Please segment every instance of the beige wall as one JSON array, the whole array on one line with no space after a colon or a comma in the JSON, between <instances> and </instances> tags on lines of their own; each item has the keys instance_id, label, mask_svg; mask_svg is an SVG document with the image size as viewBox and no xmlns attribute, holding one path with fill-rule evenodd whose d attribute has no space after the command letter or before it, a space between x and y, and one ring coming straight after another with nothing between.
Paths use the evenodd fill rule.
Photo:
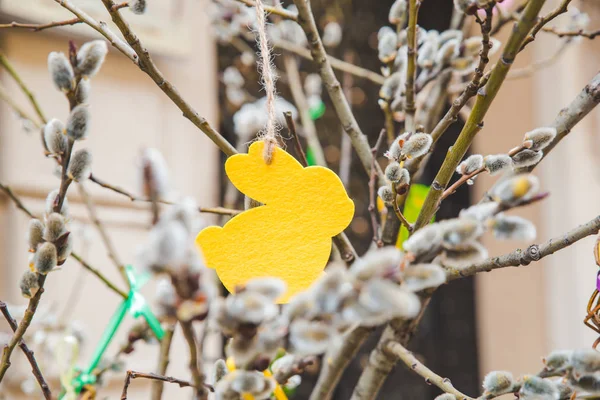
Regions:
<instances>
[{"instance_id":1,"label":"beige wall","mask_svg":"<svg viewBox=\"0 0 600 400\"><path fill-rule=\"evenodd\" d=\"M168 161L172 184L177 194L194 196L200 205L212 206L217 204L218 178L220 171L217 148L189 122L149 78L118 52L110 51L106 62L98 76L93 79L90 106L93 118L90 138L80 145L91 149L94 156L94 174L111 183L134 191L136 186L135 162L141 148L146 146L160 149ZM59 180L52 175L53 161L44 158L38 133L23 133L18 121L4 104L0 104L0 181L11 186L35 213L43 212L43 200L48 192L58 186ZM217 123L217 91L215 48L207 31L209 24L204 13L205 1L191 2L185 17L193 32L191 53L179 58L159 57L158 63L165 76L173 82L199 113ZM3 30L1 35L0 50L7 55L27 83L33 88L47 116L66 120L68 107L63 95L54 89L46 68L47 53L56 50L67 51L67 39L73 38L80 44L77 34L67 29L60 35L51 32L33 33ZM144 241L149 222L147 207L133 205L127 199L88 183L87 187L97 200L99 214L106 224L121 258L128 263L133 263L138 245ZM27 264L25 234L28 218L18 211L3 196L0 205L0 270L0 299L18 304L26 304L18 288L19 279ZM112 313L120 300L89 273L83 273L82 295L71 311L85 328L88 339L81 355L82 365L86 363ZM51 274L47 283L42 306L62 310L82 267L70 259L62 271ZM123 286L94 228L90 228L92 242L86 258L109 277ZM131 357L127 357L127 368L151 372L157 363L157 347L141 345ZM188 377L186 366L187 353L179 335L173 352L180 357L167 372L184 378ZM10 388L14 387L30 373L19 351L15 351L15 363L8 374ZM74 221L90 224L86 210L78 201L77 187L72 186L69 196ZM9 77L3 74L0 79L20 105L28 104ZM124 376L119 375L108 383L110 389L102 393L115 399L121 389ZM131 323L130 318L107 353L113 355ZM141 382L134 382L131 399L147 398L134 390L147 386ZM153 301L153 285L149 284L144 291L149 301ZM171 388L171 393L181 393L178 388ZM212 342L216 350L220 344ZM81 242L75 245L81 251Z\"/></svg>"}]
</instances>

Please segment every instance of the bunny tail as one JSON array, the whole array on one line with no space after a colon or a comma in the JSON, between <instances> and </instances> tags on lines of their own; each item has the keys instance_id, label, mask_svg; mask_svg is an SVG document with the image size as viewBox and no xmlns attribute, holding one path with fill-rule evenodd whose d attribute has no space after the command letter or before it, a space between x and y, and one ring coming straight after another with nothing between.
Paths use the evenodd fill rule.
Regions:
<instances>
[{"instance_id":1,"label":"bunny tail","mask_svg":"<svg viewBox=\"0 0 600 400\"><path fill-rule=\"evenodd\" d=\"M203 257L205 262L206 266L210 268L214 268L214 265L211 261L212 257L211 256L212 252L218 249L219 238L223 229L222 227L214 226L209 226L201 231L196 237L195 242L197 248Z\"/></svg>"}]
</instances>

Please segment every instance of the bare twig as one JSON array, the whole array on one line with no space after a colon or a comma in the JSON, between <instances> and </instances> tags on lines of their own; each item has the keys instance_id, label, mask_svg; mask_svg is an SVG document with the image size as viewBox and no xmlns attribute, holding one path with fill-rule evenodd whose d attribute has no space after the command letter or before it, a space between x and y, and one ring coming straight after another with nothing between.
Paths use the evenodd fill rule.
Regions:
<instances>
[{"instance_id":1,"label":"bare twig","mask_svg":"<svg viewBox=\"0 0 600 400\"><path fill-rule=\"evenodd\" d=\"M52 400L52 396L51 391L47 383L44 378L35 358L33 353L22 339L19 342L19 346L25 355L29 362L32 368L32 372L40 387L43 393L45 399ZM14 332L18 329L18 325L9 312L8 307L4 302L0 301L0 311L4 316L13 332Z\"/></svg>"},{"instance_id":2,"label":"bare twig","mask_svg":"<svg viewBox=\"0 0 600 400\"><path fill-rule=\"evenodd\" d=\"M375 72L344 61L329 55L326 56L332 68L342 72L349 73L356 77L368 80L378 85L382 85L386 79L383 76ZM279 50L294 54L309 60L314 60L314 59L309 50L292 42L281 39L272 40L273 47Z\"/></svg>"},{"instance_id":3,"label":"bare twig","mask_svg":"<svg viewBox=\"0 0 600 400\"><path fill-rule=\"evenodd\" d=\"M360 326L345 335L342 344L334 348L324 356L323 362L318 380L310 396L310 400L328 400L332 397L333 392L342 376L343 372L360 349L362 345L375 328L373 327L364 327Z\"/></svg>"},{"instance_id":4,"label":"bare twig","mask_svg":"<svg viewBox=\"0 0 600 400\"><path fill-rule=\"evenodd\" d=\"M165 382L178 384L181 388L186 387L190 387L198 389L196 385L190 382L176 378L167 376L160 375L152 373L145 373L129 370L127 373L123 389L121 396L121 400L127 400L127 393L131 380L138 378L150 379L151 380ZM209 389L211 392L215 390L211 385L204 383L201 384L202 390Z\"/></svg>"},{"instance_id":5,"label":"bare twig","mask_svg":"<svg viewBox=\"0 0 600 400\"><path fill-rule=\"evenodd\" d=\"M297 21L297 14L286 9L280 6L272 6L264 5L263 7L266 12L270 14L276 15L285 19L288 19L293 21ZM255 6L255 2L252 0L237 0L242 3L248 6L253 7Z\"/></svg>"},{"instance_id":6,"label":"bare twig","mask_svg":"<svg viewBox=\"0 0 600 400\"><path fill-rule=\"evenodd\" d=\"M386 129L382 129L375 145L372 149L373 161L368 185L369 187L369 203L368 210L371 216L371 220L373 232L373 240L377 247L381 248L384 244L380 237L379 231L378 216L377 217L378 211L376 206L377 198L377 192L375 188L376 182L375 164L377 161L377 154L385 136Z\"/></svg>"},{"instance_id":7,"label":"bare twig","mask_svg":"<svg viewBox=\"0 0 600 400\"><path fill-rule=\"evenodd\" d=\"M556 63L561 57L565 51L565 50L569 48L569 42L565 40L560 46L553 55L545 59L538 61L536 61L524 67L520 68L512 69L507 76L507 80L519 79L531 76L536 72L544 69Z\"/></svg>"},{"instance_id":8,"label":"bare twig","mask_svg":"<svg viewBox=\"0 0 600 400\"><path fill-rule=\"evenodd\" d=\"M554 27L544 27L542 32L552 33L560 38L567 37L581 37L589 39L593 39L600 35L600 30L590 31L581 30L573 31L562 31Z\"/></svg>"},{"instance_id":9,"label":"bare twig","mask_svg":"<svg viewBox=\"0 0 600 400\"><path fill-rule=\"evenodd\" d=\"M157 375L165 375L169 364L169 356L173 337L176 325L172 324L165 330L165 334L161 340L160 345L160 351L159 360L157 368ZM151 396L151 400L161 400L163 391L163 382L160 380L156 380L152 383Z\"/></svg>"},{"instance_id":10,"label":"bare twig","mask_svg":"<svg viewBox=\"0 0 600 400\"><path fill-rule=\"evenodd\" d=\"M84 22L79 18L78 17L67 20L52 22L44 24L33 24L21 23L13 22L5 24L0 24L0 29L7 28L18 28L27 29L31 30L35 32L55 27L68 26Z\"/></svg>"},{"instance_id":11,"label":"bare twig","mask_svg":"<svg viewBox=\"0 0 600 400\"><path fill-rule=\"evenodd\" d=\"M70 256L76 260L80 265L93 274L98 278L110 289L117 294L123 298L127 298L127 294L119 288L106 277L96 268L92 266L80 256L76 252L71 252Z\"/></svg>"},{"instance_id":12,"label":"bare twig","mask_svg":"<svg viewBox=\"0 0 600 400\"><path fill-rule=\"evenodd\" d=\"M196 389L194 399L198 400L207 398L207 393L204 386L204 375L202 371L201 361L199 358L199 354L195 336L191 321L180 321L182 331L188 345L189 351L189 366L195 389Z\"/></svg>"},{"instance_id":13,"label":"bare twig","mask_svg":"<svg viewBox=\"0 0 600 400\"><path fill-rule=\"evenodd\" d=\"M106 248L109 257L113 262L123 277L126 282L128 282L125 271L124 265L119 258L113 244L97 214L93 200L82 182L78 186L80 194L86 205L91 220L98 231Z\"/></svg>"},{"instance_id":14,"label":"bare twig","mask_svg":"<svg viewBox=\"0 0 600 400\"><path fill-rule=\"evenodd\" d=\"M538 19L538 21L529 34L526 38L521 46L519 51L521 51L530 43L535 40L536 35L546 24L554 19L560 15L567 12L567 8L572 0L562 0L560 4L556 8L546 15Z\"/></svg>"},{"instance_id":15,"label":"bare twig","mask_svg":"<svg viewBox=\"0 0 600 400\"><path fill-rule=\"evenodd\" d=\"M341 129L340 157L339 168L339 176L345 188L348 188L349 186L352 163L352 144L348 135L344 134L343 129ZM352 108L353 101L352 88L354 84L353 75L345 71L342 77L342 89ZM353 53L350 51L346 51L344 55L344 60L349 63L353 63L354 59Z\"/></svg>"},{"instance_id":16,"label":"bare twig","mask_svg":"<svg viewBox=\"0 0 600 400\"><path fill-rule=\"evenodd\" d=\"M334 73L322 42L311 10L311 6L309 0L293 0L298 9L298 21L306 34L311 47L311 53L315 62L318 66L319 72L335 108L337 114L345 131L350 136L353 145L361 161L366 172L369 173L372 161L372 157L367 137L361 130L351 110L348 102L344 95L340 84ZM376 166L379 179L383 185L384 181L383 173L380 168Z\"/></svg>"},{"instance_id":17,"label":"bare twig","mask_svg":"<svg viewBox=\"0 0 600 400\"><path fill-rule=\"evenodd\" d=\"M310 116L309 104L303 89L299 71L298 64L295 58L289 55L284 55L284 64L289 87L295 104L297 108L307 142L307 146L311 148L316 160L317 164L323 166L327 166L322 146L319 139L315 123Z\"/></svg>"},{"instance_id":18,"label":"bare twig","mask_svg":"<svg viewBox=\"0 0 600 400\"><path fill-rule=\"evenodd\" d=\"M453 387L449 379L441 377L427 367L417 359L414 355L398 342L392 341L387 344L386 349L405 363L407 367L424 378L427 384L433 384L446 393L454 395L457 400L474 400L473 398L466 395Z\"/></svg>"},{"instance_id":19,"label":"bare twig","mask_svg":"<svg viewBox=\"0 0 600 400\"><path fill-rule=\"evenodd\" d=\"M471 265L461 269L447 268L447 274L448 280L452 280L473 275L480 272L488 272L495 269L509 267L516 267L530 264L567 247L588 236L597 234L600 229L600 215L596 218L568 232L563 235L549 240L539 245L534 244L530 246L525 250L518 249L513 252L500 256L491 258Z\"/></svg>"},{"instance_id":20,"label":"bare twig","mask_svg":"<svg viewBox=\"0 0 600 400\"><path fill-rule=\"evenodd\" d=\"M283 113L287 124L288 130L293 139L295 148L298 153L299 157L299 161L304 167L308 166L307 158L300 141L297 133L295 123L291 111L288 111Z\"/></svg>"},{"instance_id":21,"label":"bare twig","mask_svg":"<svg viewBox=\"0 0 600 400\"><path fill-rule=\"evenodd\" d=\"M106 23L97 21L75 5L69 0L53 0L79 18L82 22L86 24L106 38L109 42L114 47L130 59L137 65L139 65L138 56L134 50L118 36L107 27Z\"/></svg>"},{"instance_id":22,"label":"bare twig","mask_svg":"<svg viewBox=\"0 0 600 400\"><path fill-rule=\"evenodd\" d=\"M8 60L4 54L0 53L0 65L5 69L18 85L23 93L27 96L37 115L42 123L45 124L47 121L33 93L29 89L12 65Z\"/></svg>"},{"instance_id":23,"label":"bare twig","mask_svg":"<svg viewBox=\"0 0 600 400\"><path fill-rule=\"evenodd\" d=\"M92 174L89 179L91 181L104 188L127 197L132 201L151 202L151 200L139 197L136 196L122 188L112 185L102 180L96 176ZM237 210L220 207L198 207L198 211L201 213L211 213L221 215L235 216L243 211ZM162 200L158 200L158 203L169 205L174 205L175 203L170 201Z\"/></svg>"},{"instance_id":24,"label":"bare twig","mask_svg":"<svg viewBox=\"0 0 600 400\"><path fill-rule=\"evenodd\" d=\"M455 170L470 146L476 134L483 127L482 121L508 73L524 39L536 22L536 18L545 0L530 0L525 9L520 20L515 26L505 46L501 59L493 68L486 86L479 90L473 109L458 138L447 154L444 161L431 186L415 225L416 230L422 227L429 222L436 211L439 201Z\"/></svg>"},{"instance_id":25,"label":"bare twig","mask_svg":"<svg viewBox=\"0 0 600 400\"><path fill-rule=\"evenodd\" d=\"M418 10L420 5L420 0L408 0L408 23L406 31L407 33L407 59L406 78L405 101L404 109L405 117L405 127L407 131L413 131L415 128L414 122L415 112L415 79L417 70L416 66L417 52L417 39L416 35Z\"/></svg>"}]
</instances>

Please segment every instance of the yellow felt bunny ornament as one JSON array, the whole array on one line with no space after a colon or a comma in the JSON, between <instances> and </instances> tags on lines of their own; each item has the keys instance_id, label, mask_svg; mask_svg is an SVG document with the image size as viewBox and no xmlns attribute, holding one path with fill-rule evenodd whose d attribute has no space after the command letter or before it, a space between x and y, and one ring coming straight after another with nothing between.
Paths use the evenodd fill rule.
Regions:
<instances>
[{"instance_id":1,"label":"yellow felt bunny ornament","mask_svg":"<svg viewBox=\"0 0 600 400\"><path fill-rule=\"evenodd\" d=\"M291 155L276 146L273 151L271 164L266 163L263 156L265 142L259 140L250 146L248 154L236 154L226 161L225 170L232 182L241 192L264 205L250 209L234 217L222 227L211 226L201 231L196 238L196 243L203 255L207 266L215 269L221 281L230 292L252 278L265 277L276 277L286 282L288 290L277 302L286 303L291 296L309 287L311 283L321 275L329 257L332 243L331 238L344 230L351 221L354 213L354 205L337 175L327 168L316 166L303 168Z\"/></svg>"}]
</instances>

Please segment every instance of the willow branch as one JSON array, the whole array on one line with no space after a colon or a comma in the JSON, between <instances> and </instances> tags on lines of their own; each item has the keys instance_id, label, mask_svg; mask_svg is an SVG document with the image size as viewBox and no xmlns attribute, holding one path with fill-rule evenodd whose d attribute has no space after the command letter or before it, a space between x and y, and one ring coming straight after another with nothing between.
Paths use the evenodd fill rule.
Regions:
<instances>
[{"instance_id":1,"label":"willow branch","mask_svg":"<svg viewBox=\"0 0 600 400\"><path fill-rule=\"evenodd\" d=\"M94 275L104 283L107 287L120 296L125 299L129 296L124 291L120 289L106 277L96 268L92 266L79 255L75 252L71 252L71 257L77 261L84 268Z\"/></svg>"},{"instance_id":2,"label":"willow branch","mask_svg":"<svg viewBox=\"0 0 600 400\"><path fill-rule=\"evenodd\" d=\"M93 201L83 183L78 185L80 194L86 205L91 221L98 231L106 248L109 257L122 275L126 282L128 282L124 265L119 258L113 244L97 214Z\"/></svg>"},{"instance_id":3,"label":"willow branch","mask_svg":"<svg viewBox=\"0 0 600 400\"><path fill-rule=\"evenodd\" d=\"M448 152L443 163L434 180L415 224L415 228L419 229L428 223L436 211L438 203L456 168L461 161L479 130L483 127L482 121L499 90L511 67L524 39L536 22L537 16L545 0L530 0L525 9L520 20L515 26L506 44L500 60L491 71L490 77L486 85L478 91L474 107L459 136L455 143Z\"/></svg>"},{"instance_id":4,"label":"willow branch","mask_svg":"<svg viewBox=\"0 0 600 400\"><path fill-rule=\"evenodd\" d=\"M29 89L12 65L8 60L4 54L0 53L0 65L4 68L17 84L20 88L22 92L26 95L34 109L41 122L44 124L47 122L46 118L43 113L34 95Z\"/></svg>"},{"instance_id":5,"label":"willow branch","mask_svg":"<svg viewBox=\"0 0 600 400\"><path fill-rule=\"evenodd\" d=\"M40 301L42 295L44 291L44 284L46 280L46 275L37 274L39 288L35 295L30 299L26 310L23 317L9 342L4 348L0 360L0 381L1 383L7 371L11 365L10 358L14 349L21 341L32 321Z\"/></svg>"},{"instance_id":6,"label":"willow branch","mask_svg":"<svg viewBox=\"0 0 600 400\"><path fill-rule=\"evenodd\" d=\"M52 400L52 395L49 387L43 376L43 375L38 365L33 353L22 339L21 341L20 339L19 346L28 360L32 368L32 372L41 389L46 400ZM8 307L5 302L0 301L0 311L4 316L13 332L15 332L18 328L18 324L11 315L8 309Z\"/></svg>"},{"instance_id":7,"label":"willow branch","mask_svg":"<svg viewBox=\"0 0 600 400\"><path fill-rule=\"evenodd\" d=\"M414 125L415 109L415 79L417 70L416 66L417 52L417 39L416 35L418 10L420 5L420 0L408 0L408 24L406 29L407 35L407 60L406 77L405 100L404 110L405 114L405 127L407 131L413 131L415 127Z\"/></svg>"},{"instance_id":8,"label":"willow branch","mask_svg":"<svg viewBox=\"0 0 600 400\"><path fill-rule=\"evenodd\" d=\"M127 197L133 202L137 201L144 202L150 202L153 200L139 197L124 189L117 186L112 185L102 180L96 176L92 174L89 179L89 180L102 187L109 190ZM241 210L237 210L220 207L198 207L198 211L201 213L210 213L214 214L223 215L233 216L238 214L242 212ZM174 205L177 204L171 201L163 200L158 200L158 203L169 205Z\"/></svg>"},{"instance_id":9,"label":"willow branch","mask_svg":"<svg viewBox=\"0 0 600 400\"><path fill-rule=\"evenodd\" d=\"M458 98L453 101L450 108L439 122L435 126L430 132L434 145L452 124L456 121L460 112L471 98L476 94L481 82L485 69L489 62L489 51L491 48L490 37L490 33L492 25L492 11L495 3L491 3L486 10L486 18L483 22L477 17L477 22L481 25L482 43L482 47L479 57L479 61L472 78L467 85ZM418 158L408 163L407 168L411 176L411 181L415 180L414 174L418 172L423 162L427 159L427 155ZM449 82L451 75L442 74L440 80L441 84ZM440 98L444 99L447 97L439 95Z\"/></svg>"},{"instance_id":10,"label":"willow branch","mask_svg":"<svg viewBox=\"0 0 600 400\"><path fill-rule=\"evenodd\" d=\"M452 280L473 275L480 272L488 272L496 269L508 267L516 267L528 265L567 247L588 236L597 234L600 230L600 215L592 220L569 231L563 235L551 239L539 245L535 244L531 245L525 250L518 249L510 253L500 256L491 258L471 265L461 269L447 268L447 274L448 280Z\"/></svg>"},{"instance_id":11,"label":"willow branch","mask_svg":"<svg viewBox=\"0 0 600 400\"><path fill-rule=\"evenodd\" d=\"M375 72L344 61L329 55L325 55L332 68L342 72L350 73L352 75L356 77L365 79L379 85L383 84L385 80L383 76ZM309 60L314 60L310 50L309 50L292 42L280 39L272 40L273 47L284 52L288 52Z\"/></svg>"},{"instance_id":12,"label":"willow branch","mask_svg":"<svg viewBox=\"0 0 600 400\"><path fill-rule=\"evenodd\" d=\"M121 396L121 400L127 400L127 395L128 389L132 379L140 378L149 379L155 381L165 382L178 384L180 388L187 387L192 387L198 389L196 385L187 381L172 377L160 375L152 373L145 373L129 370L127 373L123 389ZM203 382L201 386L203 390L207 389L211 391L215 391L212 386Z\"/></svg>"},{"instance_id":13,"label":"willow branch","mask_svg":"<svg viewBox=\"0 0 600 400\"><path fill-rule=\"evenodd\" d=\"M182 112L184 116L189 120L206 135L228 156L238 153L234 147L211 126L205 118L200 116L181 96L172 83L165 79L152 60L149 53L137 37L131 30L128 24L121 16L118 8L112 0L103 0L104 5L109 12L113 20L128 43L126 43L112 32L105 23L96 21L76 6L69 0L53 0L70 11L84 22L106 38L111 44L125 55L154 81L157 85L172 101Z\"/></svg>"},{"instance_id":14,"label":"willow branch","mask_svg":"<svg viewBox=\"0 0 600 400\"><path fill-rule=\"evenodd\" d=\"M600 35L600 30L590 31L581 30L571 31L562 31L554 27L544 27L543 32L554 34L560 38L567 37L581 37L589 39L593 39Z\"/></svg>"},{"instance_id":15,"label":"willow branch","mask_svg":"<svg viewBox=\"0 0 600 400\"><path fill-rule=\"evenodd\" d=\"M311 8L310 1L306 0L293 0L298 9L298 22L302 27L307 37L310 44L312 57L318 67L319 73L332 101L337 114L346 133L350 136L353 145L363 165L363 167L368 174L370 170L372 161L372 156L367 137L360 129L347 100L343 93L341 86L333 71L317 28L316 23ZM382 185L384 183L384 179L382 170L377 165L377 174Z\"/></svg>"},{"instance_id":16,"label":"willow branch","mask_svg":"<svg viewBox=\"0 0 600 400\"><path fill-rule=\"evenodd\" d=\"M189 351L189 366L195 389L196 389L194 399L197 400L207 398L207 393L204 387L204 376L199 358L197 345L195 336L191 321L180 321L180 326L181 324L183 334L188 345Z\"/></svg>"},{"instance_id":17,"label":"willow branch","mask_svg":"<svg viewBox=\"0 0 600 400\"><path fill-rule=\"evenodd\" d=\"M160 349L159 360L157 370L157 375L165 375L169 364L169 356L171 348L171 345L176 325L171 325L165 330L165 334L161 340L160 345ZM151 400L161 400L163 391L163 381L159 380L155 380L152 384L151 395Z\"/></svg>"},{"instance_id":18,"label":"willow branch","mask_svg":"<svg viewBox=\"0 0 600 400\"><path fill-rule=\"evenodd\" d=\"M114 285L110 280L103 275L100 271L93 267L82 258L75 252L71 252L71 257L77 261L87 270L95 275L109 288L122 297L127 299L127 294ZM22 202L17 195L16 196L9 186L3 185L0 181L0 189L11 199L18 209L25 213L31 218L37 218Z\"/></svg>"},{"instance_id":19,"label":"willow branch","mask_svg":"<svg viewBox=\"0 0 600 400\"><path fill-rule=\"evenodd\" d=\"M424 378L427 384L433 384L446 393L454 395L457 400L474 400L473 398L464 394L455 388L453 386L448 378L443 378L432 371L422 363L409 351L403 346L400 343L392 341L387 344L387 350L393 354L406 364L407 367Z\"/></svg>"},{"instance_id":20,"label":"willow branch","mask_svg":"<svg viewBox=\"0 0 600 400\"><path fill-rule=\"evenodd\" d=\"M370 334L376 328L370 327L363 327L359 326L350 332L345 336L341 345L332 349L331 354L327 353L324 358L318 380L310 396L310 400L329 400L331 397L346 368L358 352L363 344Z\"/></svg>"},{"instance_id":21,"label":"willow branch","mask_svg":"<svg viewBox=\"0 0 600 400\"><path fill-rule=\"evenodd\" d=\"M32 24L13 22L5 24L0 24L0 29L9 28L18 28L31 30L35 32L55 27L75 25L76 24L84 22L77 17L72 19L62 21L52 22L44 24Z\"/></svg>"},{"instance_id":22,"label":"willow branch","mask_svg":"<svg viewBox=\"0 0 600 400\"><path fill-rule=\"evenodd\" d=\"M540 18L529 34L526 38L521 46L520 51L521 51L530 43L535 40L536 34L548 23L560 15L567 12L567 8L572 0L562 0L560 4L548 14Z\"/></svg>"},{"instance_id":23,"label":"willow branch","mask_svg":"<svg viewBox=\"0 0 600 400\"><path fill-rule=\"evenodd\" d=\"M107 39L110 44L131 60L138 66L138 56L132 48L107 27L106 23L97 21L75 5L69 0L53 0L57 3L69 11L77 17L84 23L89 26Z\"/></svg>"},{"instance_id":24,"label":"willow branch","mask_svg":"<svg viewBox=\"0 0 600 400\"><path fill-rule=\"evenodd\" d=\"M139 58L138 63L141 70L151 77L157 85L173 102L182 112L184 116L188 119L216 144L228 157L237 153L233 146L211 126L205 118L200 116L181 96L178 91L172 83L166 80L152 59L149 52L121 15L121 11L114 8L115 4L112 0L102 0L105 7L110 14L112 20L121 32L126 41L135 51Z\"/></svg>"}]
</instances>

